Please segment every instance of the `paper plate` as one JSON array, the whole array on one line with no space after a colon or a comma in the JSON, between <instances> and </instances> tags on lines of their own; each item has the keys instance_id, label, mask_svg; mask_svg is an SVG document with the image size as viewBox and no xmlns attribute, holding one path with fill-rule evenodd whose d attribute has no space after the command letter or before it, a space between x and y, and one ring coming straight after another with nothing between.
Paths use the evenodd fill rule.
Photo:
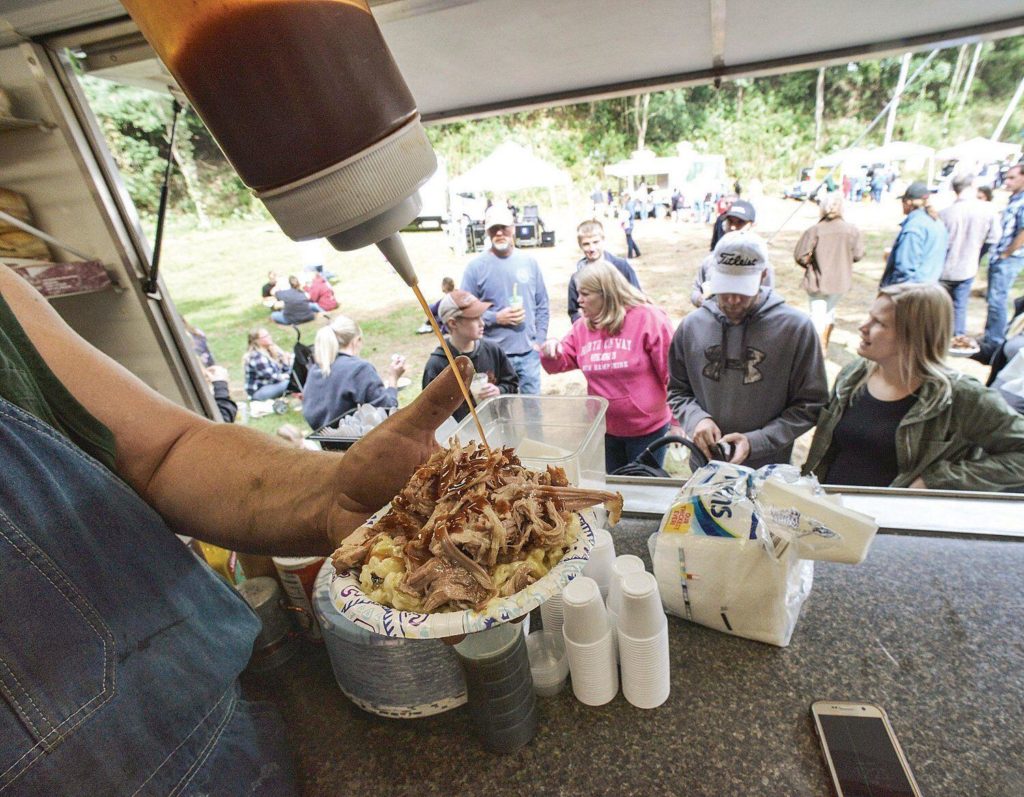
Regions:
<instances>
[{"instance_id":1,"label":"paper plate","mask_svg":"<svg viewBox=\"0 0 1024 797\"><path fill-rule=\"evenodd\" d=\"M981 351L980 346L975 346L970 348L958 348L950 347L948 351L950 356L959 357L969 357Z\"/></svg>"},{"instance_id":2,"label":"paper plate","mask_svg":"<svg viewBox=\"0 0 1024 797\"><path fill-rule=\"evenodd\" d=\"M433 639L473 633L523 616L558 592L582 571L594 542L594 532L584 518L577 513L582 532L563 557L545 576L512 596L493 599L483 611L471 610L430 613L409 612L386 607L368 598L360 587L358 567L333 576L330 586L330 596L335 607L348 619L360 627L384 636L420 639ZM387 512L389 505L367 520L367 525L372 525Z\"/></svg>"},{"instance_id":3,"label":"paper plate","mask_svg":"<svg viewBox=\"0 0 1024 797\"><path fill-rule=\"evenodd\" d=\"M396 387L399 391L411 385L411 379L408 377L401 377L397 380Z\"/></svg>"}]
</instances>

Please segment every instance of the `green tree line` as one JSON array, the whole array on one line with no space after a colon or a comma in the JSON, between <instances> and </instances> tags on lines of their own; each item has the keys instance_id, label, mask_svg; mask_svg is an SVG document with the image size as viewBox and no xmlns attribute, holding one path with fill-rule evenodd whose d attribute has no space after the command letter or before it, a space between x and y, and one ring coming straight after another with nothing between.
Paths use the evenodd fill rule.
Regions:
<instances>
[{"instance_id":1,"label":"green tree line","mask_svg":"<svg viewBox=\"0 0 1024 797\"><path fill-rule=\"evenodd\" d=\"M627 157L641 145L660 155L674 154L676 142L690 141L698 151L724 154L731 175L747 180L756 177L770 184L792 182L799 170L819 155L851 144L891 98L897 83L902 59L898 56L824 68L821 130L816 130L815 111L819 73L818 69L683 88L432 126L428 132L437 151L446 158L450 175L462 174L507 139L516 141L567 169L585 188L600 180L605 165ZM991 136L1022 75L1024 36L949 48L934 57L899 102L893 137L938 148L974 136ZM136 204L146 214L157 208L171 118L171 98L85 76L82 83ZM179 121L170 203L178 212L196 214L201 221L263 212L229 166L195 112L185 109ZM1003 141L1024 142L1024 111L1018 109L1001 135ZM882 144L884 120L862 144ZM909 63L911 73L926 59L927 53L916 53Z\"/></svg>"}]
</instances>

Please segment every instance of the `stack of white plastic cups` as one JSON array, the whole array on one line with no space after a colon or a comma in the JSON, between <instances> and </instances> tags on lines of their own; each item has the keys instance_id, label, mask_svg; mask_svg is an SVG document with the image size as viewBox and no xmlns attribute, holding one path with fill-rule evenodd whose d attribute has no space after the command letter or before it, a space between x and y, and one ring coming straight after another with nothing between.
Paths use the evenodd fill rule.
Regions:
<instances>
[{"instance_id":1,"label":"stack of white plastic cups","mask_svg":"<svg viewBox=\"0 0 1024 797\"><path fill-rule=\"evenodd\" d=\"M563 592L564 614L563 636L568 657L574 695L585 705L597 706L610 702L618 692L619 684L615 645L607 612L597 584L593 579L582 576L570 582Z\"/></svg>"},{"instance_id":2,"label":"stack of white plastic cups","mask_svg":"<svg viewBox=\"0 0 1024 797\"><path fill-rule=\"evenodd\" d=\"M623 577L630 573L645 571L644 561L637 556L629 554L617 556L612 563L609 590L607 597L607 607L614 636L616 632L618 615L621 610L621 584Z\"/></svg>"},{"instance_id":3,"label":"stack of white plastic cups","mask_svg":"<svg viewBox=\"0 0 1024 797\"><path fill-rule=\"evenodd\" d=\"M582 571L583 575L591 578L597 582L603 599L607 601L612 574L611 568L615 558L614 542L610 532L599 527L595 532L595 543L590 552L588 560Z\"/></svg>"},{"instance_id":4,"label":"stack of white plastic cups","mask_svg":"<svg viewBox=\"0 0 1024 797\"><path fill-rule=\"evenodd\" d=\"M542 621L543 630L549 631L561 636L563 624L563 600L562 593L559 592L552 595L542 604L540 609Z\"/></svg>"},{"instance_id":5,"label":"stack of white plastic cups","mask_svg":"<svg viewBox=\"0 0 1024 797\"><path fill-rule=\"evenodd\" d=\"M617 639L621 670L623 693L628 702L639 708L655 708L665 702L670 693L670 668L667 620L662 605L656 578L650 573L641 571L626 574L620 581L620 609L617 619Z\"/></svg>"}]
</instances>

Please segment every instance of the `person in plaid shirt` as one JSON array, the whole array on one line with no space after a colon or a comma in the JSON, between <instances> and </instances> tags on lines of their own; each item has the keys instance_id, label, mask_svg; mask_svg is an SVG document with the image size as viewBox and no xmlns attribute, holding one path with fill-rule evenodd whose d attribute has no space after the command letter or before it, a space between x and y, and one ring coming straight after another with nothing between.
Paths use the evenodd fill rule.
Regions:
<instances>
[{"instance_id":1,"label":"person in plaid shirt","mask_svg":"<svg viewBox=\"0 0 1024 797\"><path fill-rule=\"evenodd\" d=\"M1007 323L1007 301L1015 279L1024 266L1024 165L1016 164L1007 171L1004 180L1005 187L1011 192L1009 203L1002 213L1001 222L1002 230L1000 239L991 252L988 269L988 307L985 331L980 343L981 351L975 358L987 362L999 348L1004 340Z\"/></svg>"},{"instance_id":2,"label":"person in plaid shirt","mask_svg":"<svg viewBox=\"0 0 1024 797\"><path fill-rule=\"evenodd\" d=\"M275 399L284 395L290 379L292 356L282 350L274 343L268 330L261 328L248 332L248 348L243 358L246 392L251 400L262 400Z\"/></svg>"}]
</instances>

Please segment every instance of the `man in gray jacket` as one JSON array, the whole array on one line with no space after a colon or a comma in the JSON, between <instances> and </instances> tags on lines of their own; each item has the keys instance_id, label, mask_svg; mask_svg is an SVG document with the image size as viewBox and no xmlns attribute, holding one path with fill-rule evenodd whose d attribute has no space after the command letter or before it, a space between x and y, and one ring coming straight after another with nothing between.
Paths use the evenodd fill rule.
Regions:
<instances>
[{"instance_id":1,"label":"man in gray jacket","mask_svg":"<svg viewBox=\"0 0 1024 797\"><path fill-rule=\"evenodd\" d=\"M794 440L813 426L828 396L823 356L811 318L784 303L782 297L762 285L768 264L766 244L756 233L741 231L725 234L715 248L709 288L712 295L700 308L684 318L675 333L669 354L668 402L687 435L711 458L720 458L713 449L720 442L731 452L730 461L755 468L772 463L789 463Z\"/></svg>"}]
</instances>

